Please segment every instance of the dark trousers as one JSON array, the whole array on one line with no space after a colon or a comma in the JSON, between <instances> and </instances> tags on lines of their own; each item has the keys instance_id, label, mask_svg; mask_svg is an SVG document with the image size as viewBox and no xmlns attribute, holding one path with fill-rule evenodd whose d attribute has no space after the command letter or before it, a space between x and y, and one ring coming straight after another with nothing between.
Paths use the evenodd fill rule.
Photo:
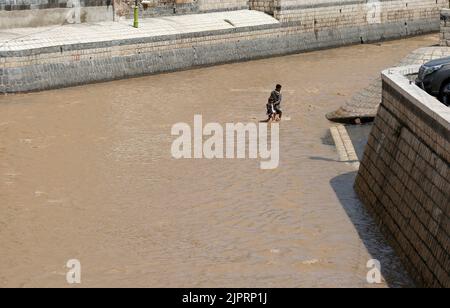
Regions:
<instances>
[{"instance_id":1,"label":"dark trousers","mask_svg":"<svg viewBox=\"0 0 450 308\"><path fill-rule=\"evenodd\" d=\"M276 114L280 116L280 119L282 115L282 111L279 105L275 105L274 107Z\"/></svg>"}]
</instances>

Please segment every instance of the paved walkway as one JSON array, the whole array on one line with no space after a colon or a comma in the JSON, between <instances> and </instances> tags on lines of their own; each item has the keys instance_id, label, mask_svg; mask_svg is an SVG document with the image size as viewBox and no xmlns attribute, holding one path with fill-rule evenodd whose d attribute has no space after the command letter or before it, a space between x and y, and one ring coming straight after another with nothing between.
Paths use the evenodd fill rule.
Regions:
<instances>
[{"instance_id":1,"label":"paved walkway","mask_svg":"<svg viewBox=\"0 0 450 308\"><path fill-rule=\"evenodd\" d=\"M327 118L333 121L347 121L359 118L370 118L375 117L380 103L381 103L381 77L379 77L371 83L368 87L356 93L353 97L337 110L327 115ZM415 50L403 59L397 66L416 65L423 64L431 60L450 56L450 47L426 47Z\"/></svg>"},{"instance_id":2,"label":"paved walkway","mask_svg":"<svg viewBox=\"0 0 450 308\"><path fill-rule=\"evenodd\" d=\"M132 27L132 20L127 20L119 22L106 22L33 28L21 28L0 30L0 51L12 51L63 45L106 41L178 34L229 29L244 27L274 24L280 23L275 18L261 12L246 10L222 12L144 19L140 20L140 27L136 29Z\"/></svg>"}]
</instances>

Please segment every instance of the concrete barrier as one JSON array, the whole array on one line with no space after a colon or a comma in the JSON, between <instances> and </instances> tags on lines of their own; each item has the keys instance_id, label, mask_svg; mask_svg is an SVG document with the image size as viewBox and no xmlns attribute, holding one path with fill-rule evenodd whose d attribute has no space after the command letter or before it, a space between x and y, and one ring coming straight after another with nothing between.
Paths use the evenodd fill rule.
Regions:
<instances>
[{"instance_id":1,"label":"concrete barrier","mask_svg":"<svg viewBox=\"0 0 450 308\"><path fill-rule=\"evenodd\" d=\"M274 22L249 26L240 26L239 23L229 21L229 29L219 28L187 33L184 28L177 34L167 35L163 32L148 34L136 37L136 31L129 27L125 29L118 29L118 36L128 32L130 38L117 38L113 35L86 43L79 43L79 39L61 44L46 44L54 38L50 36L25 47L20 35L14 44L14 34L0 42L0 92L7 93L41 90L177 70L207 65L254 59L359 43L393 39L439 31L439 13L442 7L448 7L448 1L440 0L410 0L406 6L404 0L344 0L339 2L328 0L317 1L303 0L266 0L259 2L250 2L239 0L202 0L197 2L190 0L174 0L165 2L183 5L189 5L194 2L199 11L223 11L234 10L246 3L257 10L273 10ZM241 10L240 16L245 17L255 11ZM98 5L110 0L91 0ZM177 26L177 20L171 20L172 24L169 29ZM194 16L205 14L192 15L194 24L199 18ZM165 1L154 0L159 5ZM46 20L42 17L34 21ZM17 30L17 34L27 31ZM256 21L261 17L255 15Z\"/></svg>"},{"instance_id":2,"label":"concrete barrier","mask_svg":"<svg viewBox=\"0 0 450 308\"><path fill-rule=\"evenodd\" d=\"M382 231L393 247L418 285L428 287L450 287L449 271L450 267L450 133L450 109L414 85L404 76L418 72L419 66L411 66L385 70L382 75L382 101L361 164L356 180L355 188L358 195L380 225Z\"/></svg>"},{"instance_id":3,"label":"concrete barrier","mask_svg":"<svg viewBox=\"0 0 450 308\"><path fill-rule=\"evenodd\" d=\"M428 18L411 21L407 32L403 21L342 27L306 28L296 22L279 23L275 20L269 24L263 24L252 26L240 26L235 23L228 25L230 29L224 29L166 35L144 34L139 37L113 39L109 37L86 43L76 42L50 45L34 43L28 48L22 43L0 47L0 92L7 93L35 91L130 77L231 62L249 60L358 43L362 40L368 42L405 37L411 34L421 34L435 31L435 26ZM249 14L264 14L259 12L245 11L236 11L242 16Z\"/></svg>"},{"instance_id":4,"label":"concrete barrier","mask_svg":"<svg viewBox=\"0 0 450 308\"><path fill-rule=\"evenodd\" d=\"M441 8L449 8L449 0L313 0L171 0L147 0L146 5L141 7L140 15L145 17L189 14L248 9L263 11L273 16L282 22L297 22L305 28L311 28L316 32L328 27L335 27L364 26L368 24L387 24L402 21L404 31L414 33L414 25L410 25L411 21L426 20L433 23L435 32L439 30L439 12ZM0 25L2 29L29 26L43 26L59 24L64 24L66 15L73 9L77 7L81 8L83 18L79 22L111 20L113 15L97 8L114 6L116 17L133 18L132 6L135 1L127 0L5 0L0 0Z\"/></svg>"},{"instance_id":5,"label":"concrete barrier","mask_svg":"<svg viewBox=\"0 0 450 308\"><path fill-rule=\"evenodd\" d=\"M232 10L238 10L247 9L249 8L248 4L248 0L223 0L219 1L215 0L198 0L199 11L202 12L212 12Z\"/></svg>"},{"instance_id":6,"label":"concrete barrier","mask_svg":"<svg viewBox=\"0 0 450 308\"><path fill-rule=\"evenodd\" d=\"M113 21L113 10L112 6L99 6L95 7L83 7L79 8L79 14L76 13L74 8L57 8L41 10L35 10L0 11L0 29L8 29L26 27L41 27L51 25L59 25L79 23L84 22L88 23L92 22L109 21ZM79 21L77 21L77 14L79 17Z\"/></svg>"},{"instance_id":7,"label":"concrete barrier","mask_svg":"<svg viewBox=\"0 0 450 308\"><path fill-rule=\"evenodd\" d=\"M27 0L0 0L0 29L7 29L25 27L37 27L55 25L61 25L69 23L85 23L117 20L122 18L131 20L134 16L133 8L134 4L134 0ZM144 5L140 5L139 17L142 18L215 12L250 9L248 0L146 0Z\"/></svg>"}]
</instances>

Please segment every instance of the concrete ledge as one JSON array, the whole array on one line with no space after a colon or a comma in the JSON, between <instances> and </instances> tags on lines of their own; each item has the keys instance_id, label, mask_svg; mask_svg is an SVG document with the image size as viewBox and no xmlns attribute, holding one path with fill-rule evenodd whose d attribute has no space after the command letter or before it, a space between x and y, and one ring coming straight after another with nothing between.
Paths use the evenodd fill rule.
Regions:
<instances>
[{"instance_id":1,"label":"concrete ledge","mask_svg":"<svg viewBox=\"0 0 450 308\"><path fill-rule=\"evenodd\" d=\"M445 106L434 97L430 95L418 87L405 76L410 75L414 75L418 73L421 65L410 65L412 66L407 66L389 69L382 72L382 79L384 83L390 85L410 103L412 107L416 108L422 112L424 116L431 118L437 130L441 131L442 135L450 142L450 108Z\"/></svg>"},{"instance_id":2,"label":"concrete ledge","mask_svg":"<svg viewBox=\"0 0 450 308\"><path fill-rule=\"evenodd\" d=\"M370 135L355 183L355 189L359 197L380 225L381 230L391 244L418 285L428 287L450 287L450 279L448 269L450 258L450 109L412 83L406 76L417 73L420 66L408 66L385 70L382 74L382 99L372 131Z\"/></svg>"},{"instance_id":3,"label":"concrete ledge","mask_svg":"<svg viewBox=\"0 0 450 308\"><path fill-rule=\"evenodd\" d=\"M110 47L115 46L141 44L190 38L204 37L278 28L290 26L290 24L282 24L272 17L261 12L244 10L242 11L218 12L214 13L145 19L140 21L139 29L132 28L132 21L109 22L34 28L25 28L0 31L0 56L7 57L20 57L51 52L60 51L61 47L66 51Z\"/></svg>"},{"instance_id":4,"label":"concrete ledge","mask_svg":"<svg viewBox=\"0 0 450 308\"><path fill-rule=\"evenodd\" d=\"M217 23L209 23L187 26L177 25L184 30L180 32L174 23L164 24L157 28L158 20L149 21L148 28L144 27L135 33L127 23L111 25L109 34L101 35L94 26L89 33L88 25L64 26L70 32L60 28L51 28L45 35L37 34L35 38L59 31L62 38L57 37L49 40L36 41L33 35L25 35L18 40L8 40L0 46L0 93L7 93L36 91L171 71L203 66L262 58L359 43L362 39L367 42L405 37L411 34L421 34L434 31L438 23L430 23L428 19L411 21L407 30L402 22L333 28L312 31L296 22L288 23L280 23L272 17L261 12L252 11L217 13L220 18ZM181 16L177 18L188 18L188 16ZM249 17L242 19L242 14ZM204 19L206 14L200 14ZM75 32L70 31L76 28Z\"/></svg>"}]
</instances>

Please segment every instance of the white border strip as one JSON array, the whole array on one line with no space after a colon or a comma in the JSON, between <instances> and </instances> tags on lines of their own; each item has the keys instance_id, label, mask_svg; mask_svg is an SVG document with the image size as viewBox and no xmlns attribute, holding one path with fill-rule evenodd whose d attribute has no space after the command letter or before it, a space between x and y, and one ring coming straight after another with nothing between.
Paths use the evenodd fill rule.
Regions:
<instances>
[{"instance_id":1,"label":"white border strip","mask_svg":"<svg viewBox=\"0 0 450 308\"><path fill-rule=\"evenodd\" d=\"M355 150L354 146L348 133L345 126L340 124L341 125L333 126L330 129L331 134L335 143L337 151L339 155L340 161L345 162L351 165L358 170L360 166L360 163Z\"/></svg>"},{"instance_id":2,"label":"white border strip","mask_svg":"<svg viewBox=\"0 0 450 308\"><path fill-rule=\"evenodd\" d=\"M382 80L398 91L410 101L428 115L444 126L448 130L450 131L450 108L441 103L434 97L430 95L415 85L416 84L407 79L404 75L417 74L420 68L420 65L415 65L411 66L407 66L388 69L382 72Z\"/></svg>"}]
</instances>

